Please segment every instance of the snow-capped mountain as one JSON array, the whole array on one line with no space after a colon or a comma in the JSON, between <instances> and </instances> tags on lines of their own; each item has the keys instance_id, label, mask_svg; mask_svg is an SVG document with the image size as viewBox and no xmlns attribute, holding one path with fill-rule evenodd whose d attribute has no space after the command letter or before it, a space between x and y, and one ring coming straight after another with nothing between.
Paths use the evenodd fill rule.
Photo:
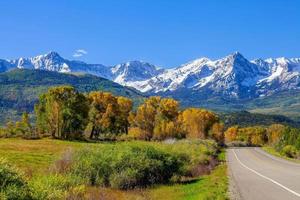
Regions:
<instances>
[{"instance_id":1,"label":"snow-capped mountain","mask_svg":"<svg viewBox=\"0 0 300 200\"><path fill-rule=\"evenodd\" d=\"M121 84L131 86L134 82L146 80L161 73L163 70L155 68L155 66L145 62L139 61L134 61L128 62L114 66L105 66L101 64L88 64L84 62L80 61L68 60L61 57L58 53L54 52L49 52L48 54L40 55L35 57L29 58L21 58L13 60L0 60L0 72L7 71L14 68L24 69L35 69L68 73L78 72L79 73L86 73L98 76L112 80Z\"/></svg>"},{"instance_id":2,"label":"snow-capped mountain","mask_svg":"<svg viewBox=\"0 0 300 200\"><path fill-rule=\"evenodd\" d=\"M126 86L130 86L138 89L138 85L142 83L145 81L150 79L164 72L164 70L163 69L159 69L155 66L151 64L145 62L139 61L132 61L120 64L119 64L111 68L112 76L112 80L122 85ZM140 86L139 90L141 91L143 90Z\"/></svg>"},{"instance_id":3,"label":"snow-capped mountain","mask_svg":"<svg viewBox=\"0 0 300 200\"><path fill-rule=\"evenodd\" d=\"M237 52L218 60L211 60L207 58L201 58L188 63L174 69L166 70L158 75L146 81L135 82L134 87L144 92L157 93L162 94L166 92L170 94L174 93L191 91L192 92L198 91L230 97L247 98L262 96L271 94L275 92L290 89L299 89L300 77L300 59L289 59L285 58L269 59L264 60L260 59L249 61L239 53Z\"/></svg>"},{"instance_id":4,"label":"snow-capped mountain","mask_svg":"<svg viewBox=\"0 0 300 200\"><path fill-rule=\"evenodd\" d=\"M260 96L264 96L277 91L287 90L294 89L300 89L300 58L289 59L281 57L283 58L260 60L262 59L255 60L252 62L263 68L265 68L268 73L267 76L257 81L256 88L257 86L257 92Z\"/></svg>"},{"instance_id":5,"label":"snow-capped mountain","mask_svg":"<svg viewBox=\"0 0 300 200\"><path fill-rule=\"evenodd\" d=\"M14 60L0 60L0 73L13 68L23 68L47 70L67 73L70 72L76 72L87 73L106 78L114 81L122 85L133 87L143 92L162 95L166 94L178 96L182 93L187 94L194 94L199 93L209 95L217 95L223 97L235 98L239 99L248 98L253 98L261 96L267 96L279 91L295 89L300 89L300 58L286 59L288 58L265 59L258 59L250 61L237 52L217 60L211 60L207 58L200 58L172 69L161 69L151 64L140 61L133 61L115 65L116 66L106 66L99 64L89 64L79 61L72 61L62 58L57 52L50 52L50 53L30 58L21 58Z\"/></svg>"},{"instance_id":6,"label":"snow-capped mountain","mask_svg":"<svg viewBox=\"0 0 300 200\"><path fill-rule=\"evenodd\" d=\"M89 73L95 75L104 77L109 79L111 78L111 74L109 69L105 66L100 64L87 64L83 62L79 61L70 61L61 57L58 53L54 52L50 52L50 53L30 58L21 58L13 60L8 60L6 61L10 63L10 70L11 68L30 69L35 69L51 71L62 72L64 73L69 72L76 72Z\"/></svg>"},{"instance_id":7,"label":"snow-capped mountain","mask_svg":"<svg viewBox=\"0 0 300 200\"><path fill-rule=\"evenodd\" d=\"M266 75L266 72L260 68L260 67L244 58L240 53L237 52L219 60L213 61L207 58L198 59L183 65L175 69L168 70L158 75L143 83L148 86L149 91L156 93L158 92L175 91L179 89L191 89L193 90L210 89L215 92L223 92L233 96L238 95L240 91L255 85L258 80Z\"/></svg>"}]
</instances>

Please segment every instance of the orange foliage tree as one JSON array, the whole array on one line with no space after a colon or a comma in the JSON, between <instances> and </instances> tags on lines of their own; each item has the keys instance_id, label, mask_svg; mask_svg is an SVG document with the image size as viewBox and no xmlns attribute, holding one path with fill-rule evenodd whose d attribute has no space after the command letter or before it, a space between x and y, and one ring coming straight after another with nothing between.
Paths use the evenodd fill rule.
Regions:
<instances>
[{"instance_id":1,"label":"orange foliage tree","mask_svg":"<svg viewBox=\"0 0 300 200\"><path fill-rule=\"evenodd\" d=\"M127 133L129 124L128 120L129 114L132 108L132 102L130 99L123 97L114 97L111 93L101 92L92 92L87 96L90 102L89 119L90 124L92 128L90 138L98 137L100 133Z\"/></svg>"}]
</instances>

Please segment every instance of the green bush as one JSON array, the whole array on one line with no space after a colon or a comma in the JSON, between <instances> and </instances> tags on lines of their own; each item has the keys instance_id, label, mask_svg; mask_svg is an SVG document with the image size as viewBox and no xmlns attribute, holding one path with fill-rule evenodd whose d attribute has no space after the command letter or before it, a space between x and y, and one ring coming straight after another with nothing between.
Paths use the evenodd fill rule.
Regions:
<instances>
[{"instance_id":1,"label":"green bush","mask_svg":"<svg viewBox=\"0 0 300 200\"><path fill-rule=\"evenodd\" d=\"M285 156L289 157L290 158L296 158L298 153L296 147L295 147L291 145L286 145L281 151L281 153Z\"/></svg>"},{"instance_id":2,"label":"green bush","mask_svg":"<svg viewBox=\"0 0 300 200\"><path fill-rule=\"evenodd\" d=\"M74 163L72 167L72 173L79 176L87 183L93 185L109 186L114 188L127 189L138 187L146 187L144 186L160 183L165 183L171 180L172 176L177 175L182 173L183 162L180 156L175 155L156 149L153 147L145 145L120 145L116 146L112 145L99 149L87 149L79 151L74 157Z\"/></svg>"},{"instance_id":3,"label":"green bush","mask_svg":"<svg viewBox=\"0 0 300 200\"><path fill-rule=\"evenodd\" d=\"M45 175L42 175L32 178L29 183L30 190L32 199L36 199L37 200L41 199L46 200L53 200L66 199L68 196L70 191L71 193L72 191L72 195L75 196L74 191L77 191L76 188L81 187L80 182L76 176L65 175L57 174L49 174Z\"/></svg>"},{"instance_id":4,"label":"green bush","mask_svg":"<svg viewBox=\"0 0 300 200\"><path fill-rule=\"evenodd\" d=\"M285 146L290 145L294 146L296 149L300 150L300 129L288 127L284 129L282 136L279 141L277 145L276 143L276 149L281 150L285 147Z\"/></svg>"},{"instance_id":5,"label":"green bush","mask_svg":"<svg viewBox=\"0 0 300 200\"><path fill-rule=\"evenodd\" d=\"M5 159L0 158L0 199L5 199L9 200L10 199L21 199L19 200L25 199L29 199L29 190L27 186L27 182L26 182L22 173L13 166L9 164Z\"/></svg>"}]
</instances>

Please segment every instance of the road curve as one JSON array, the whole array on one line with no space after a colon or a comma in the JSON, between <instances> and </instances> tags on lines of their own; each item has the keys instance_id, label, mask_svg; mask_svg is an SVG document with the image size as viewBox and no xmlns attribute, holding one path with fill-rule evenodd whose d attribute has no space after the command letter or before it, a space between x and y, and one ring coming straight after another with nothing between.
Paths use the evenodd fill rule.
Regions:
<instances>
[{"instance_id":1,"label":"road curve","mask_svg":"<svg viewBox=\"0 0 300 200\"><path fill-rule=\"evenodd\" d=\"M232 148L227 150L227 159L229 167L231 179L231 191L234 184L234 190L239 195L235 195L235 199L250 200L300 200L300 164L291 162L269 155L259 148Z\"/></svg>"}]
</instances>

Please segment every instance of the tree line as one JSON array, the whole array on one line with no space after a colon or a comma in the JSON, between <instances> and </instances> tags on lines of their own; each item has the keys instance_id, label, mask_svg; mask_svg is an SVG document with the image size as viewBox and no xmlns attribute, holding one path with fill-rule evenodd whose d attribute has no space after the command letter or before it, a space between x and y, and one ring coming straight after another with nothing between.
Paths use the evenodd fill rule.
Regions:
<instances>
[{"instance_id":1,"label":"tree line","mask_svg":"<svg viewBox=\"0 0 300 200\"><path fill-rule=\"evenodd\" d=\"M241 127L237 126L233 126L228 128L225 132L225 139L226 143L229 143L239 141L244 143L244 145L251 146L262 146L267 145L272 147L278 152L288 157L295 158L300 158L300 129L282 125L280 124L273 124L267 127L261 126Z\"/></svg>"},{"instance_id":2,"label":"tree line","mask_svg":"<svg viewBox=\"0 0 300 200\"><path fill-rule=\"evenodd\" d=\"M28 131L33 132L39 136L50 136L54 138L67 139L82 138L85 136L90 139L97 139L105 137L112 138L119 136L124 139L161 140L168 138L199 138L203 139L210 138L216 139L218 142L223 143L224 137L224 126L220 121L218 116L214 113L204 109L194 108L181 109L179 102L171 98L164 98L156 96L147 98L139 107L133 110L133 103L131 99L120 96L115 96L110 93L96 91L84 94L79 92L71 86L57 86L49 89L47 93L41 95L38 102L35 106L35 126L32 128L29 122L27 124L31 127Z\"/></svg>"}]
</instances>

